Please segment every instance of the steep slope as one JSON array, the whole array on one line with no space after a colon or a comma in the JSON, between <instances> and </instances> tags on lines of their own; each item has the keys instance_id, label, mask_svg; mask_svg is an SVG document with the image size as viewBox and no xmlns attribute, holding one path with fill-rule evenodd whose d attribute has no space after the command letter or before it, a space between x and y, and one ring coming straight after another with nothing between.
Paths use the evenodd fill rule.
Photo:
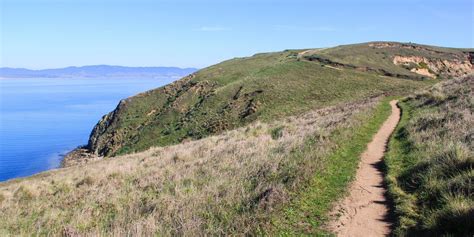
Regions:
<instances>
[{"instance_id":1,"label":"steep slope","mask_svg":"<svg viewBox=\"0 0 474 237\"><path fill-rule=\"evenodd\" d=\"M358 162L357 150L363 151L365 144L390 112L390 108L377 97L348 104L307 112L299 116L293 116L267 123L256 122L244 127L202 139L165 147L155 147L143 152L117 157L113 159L103 159L83 165L49 171L30 177L0 183L0 236L124 236L223 236L264 235L277 236L290 231L294 235L314 235L320 232L319 226L332 200L342 193ZM318 201L302 199L307 204L299 205L298 198L310 193ZM297 221L289 217L287 209L297 211ZM308 208L307 203L312 203L310 210L297 208Z\"/></svg>"},{"instance_id":2,"label":"steep slope","mask_svg":"<svg viewBox=\"0 0 474 237\"><path fill-rule=\"evenodd\" d=\"M121 101L115 110L102 118L92 132L87 148L92 153L102 156L111 156L144 150L152 146L173 144L188 139L198 139L230 129L242 126L259 118L265 121L293 114L301 113L308 110L383 94L397 94L406 93L430 83L429 78L410 71L409 65L397 65L393 62L397 56L420 57L430 60L443 60L452 64L470 65L469 54L466 50L451 49L422 46L404 47L409 44L389 43L398 47L379 47L377 43L341 46L333 48L307 51L297 50L289 50L282 52L258 54L251 57L233 59L202 70L164 87L149 91ZM450 69L440 72L439 76L448 76Z\"/></svg>"}]
</instances>

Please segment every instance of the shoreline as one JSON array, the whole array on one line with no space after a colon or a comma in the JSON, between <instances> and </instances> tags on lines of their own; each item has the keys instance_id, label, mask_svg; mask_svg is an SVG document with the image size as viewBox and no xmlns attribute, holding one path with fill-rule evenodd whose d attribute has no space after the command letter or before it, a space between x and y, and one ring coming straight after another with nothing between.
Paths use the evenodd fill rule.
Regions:
<instances>
[{"instance_id":1,"label":"shoreline","mask_svg":"<svg viewBox=\"0 0 474 237\"><path fill-rule=\"evenodd\" d=\"M62 158L60 160L59 165L48 169L31 174L23 176L14 177L4 180L0 180L0 184L8 183L11 182L15 182L15 180L26 179L33 177L40 176L45 173L66 168L83 165L95 161L100 160L104 158L96 155L92 153L87 149L85 145L84 146L80 146L71 150L65 154L61 154Z\"/></svg>"},{"instance_id":2,"label":"shoreline","mask_svg":"<svg viewBox=\"0 0 474 237\"><path fill-rule=\"evenodd\" d=\"M88 163L92 161L103 159L103 157L98 156L90 152L86 147L87 146L80 146L76 148L65 154L61 161L59 167L57 168L66 168L68 167L82 165Z\"/></svg>"}]
</instances>

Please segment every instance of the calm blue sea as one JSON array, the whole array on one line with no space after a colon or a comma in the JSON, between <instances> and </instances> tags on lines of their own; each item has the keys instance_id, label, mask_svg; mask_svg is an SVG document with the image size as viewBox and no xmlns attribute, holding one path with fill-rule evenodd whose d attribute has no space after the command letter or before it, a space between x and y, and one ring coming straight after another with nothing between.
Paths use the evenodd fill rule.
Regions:
<instances>
[{"instance_id":1,"label":"calm blue sea","mask_svg":"<svg viewBox=\"0 0 474 237\"><path fill-rule=\"evenodd\" d=\"M61 156L76 147L87 143L88 137L93 127L102 116L115 108L119 100L149 89L155 88L172 82L172 79L114 79L110 78L94 79L89 78L79 79L57 79L33 78L29 79L0 79L0 182L12 178L26 176L57 167L60 163Z\"/></svg>"}]
</instances>

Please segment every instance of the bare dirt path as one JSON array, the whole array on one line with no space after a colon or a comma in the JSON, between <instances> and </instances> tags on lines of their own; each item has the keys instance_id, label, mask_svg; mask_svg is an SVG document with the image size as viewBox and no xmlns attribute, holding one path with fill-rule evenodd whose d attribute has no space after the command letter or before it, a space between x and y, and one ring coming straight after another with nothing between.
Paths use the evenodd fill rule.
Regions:
<instances>
[{"instance_id":1,"label":"bare dirt path","mask_svg":"<svg viewBox=\"0 0 474 237\"><path fill-rule=\"evenodd\" d=\"M351 184L349 194L345 199L336 206L332 214L334 216L338 216L329 224L328 228L339 236L386 236L390 234L391 222L389 214L389 205L386 196L386 189L383 182L382 161L388 139L395 128L400 118L400 109L396 106L397 101L390 101L392 113L379 130L362 155L357 172L355 181Z\"/></svg>"},{"instance_id":2,"label":"bare dirt path","mask_svg":"<svg viewBox=\"0 0 474 237\"><path fill-rule=\"evenodd\" d=\"M303 51L299 53L298 53L297 57L298 59L302 59L303 58L305 54L314 54L324 49L325 48L319 48L317 49L311 49Z\"/></svg>"}]
</instances>

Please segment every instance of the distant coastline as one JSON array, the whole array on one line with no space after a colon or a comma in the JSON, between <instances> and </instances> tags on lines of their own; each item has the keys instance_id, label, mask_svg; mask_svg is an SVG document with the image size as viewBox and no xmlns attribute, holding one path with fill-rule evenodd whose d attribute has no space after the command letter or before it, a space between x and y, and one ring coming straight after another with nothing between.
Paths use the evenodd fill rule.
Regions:
<instances>
[{"instance_id":1,"label":"distant coastline","mask_svg":"<svg viewBox=\"0 0 474 237\"><path fill-rule=\"evenodd\" d=\"M197 68L162 67L130 67L122 66L100 65L90 65L92 66L71 67L52 69L48 69L34 70L22 68L14 68L4 67L0 68L0 79L21 78L100 78L129 78L133 77L140 78L175 78L177 79L194 72L198 70Z\"/></svg>"}]
</instances>

